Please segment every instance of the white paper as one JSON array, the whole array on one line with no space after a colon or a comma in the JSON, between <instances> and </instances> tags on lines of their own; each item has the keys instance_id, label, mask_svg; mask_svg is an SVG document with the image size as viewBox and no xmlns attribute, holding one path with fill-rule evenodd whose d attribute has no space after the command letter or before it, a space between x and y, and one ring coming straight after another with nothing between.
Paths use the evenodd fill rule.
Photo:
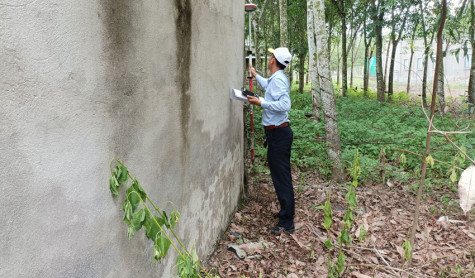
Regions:
<instances>
[{"instance_id":1,"label":"white paper","mask_svg":"<svg viewBox=\"0 0 475 278\"><path fill-rule=\"evenodd\" d=\"M230 96L231 99L238 100L246 102L248 102L247 97L244 95L243 95L241 90L235 89L231 89ZM260 101L264 101L264 98L260 97L259 98Z\"/></svg>"}]
</instances>

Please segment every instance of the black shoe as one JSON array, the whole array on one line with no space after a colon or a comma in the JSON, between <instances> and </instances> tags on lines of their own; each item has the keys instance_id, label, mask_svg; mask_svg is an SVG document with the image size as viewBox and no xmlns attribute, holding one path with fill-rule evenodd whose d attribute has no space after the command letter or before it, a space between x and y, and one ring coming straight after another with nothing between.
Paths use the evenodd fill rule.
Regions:
<instances>
[{"instance_id":1,"label":"black shoe","mask_svg":"<svg viewBox=\"0 0 475 278\"><path fill-rule=\"evenodd\" d=\"M274 235L279 234L284 231L290 233L294 233L295 231L295 226L292 224L291 226L287 227L280 226L278 225L269 229L269 232Z\"/></svg>"}]
</instances>

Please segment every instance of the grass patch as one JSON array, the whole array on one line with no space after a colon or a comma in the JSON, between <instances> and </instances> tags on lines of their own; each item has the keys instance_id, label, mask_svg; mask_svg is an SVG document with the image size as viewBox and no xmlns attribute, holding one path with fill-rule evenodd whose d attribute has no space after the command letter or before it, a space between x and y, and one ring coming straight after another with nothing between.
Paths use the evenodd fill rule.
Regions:
<instances>
[{"instance_id":1,"label":"grass patch","mask_svg":"<svg viewBox=\"0 0 475 278\"><path fill-rule=\"evenodd\" d=\"M343 162L346 170L350 168L356 149L359 150L361 171L360 182L377 181L380 177L380 171L384 169L387 178L402 180L418 177L420 171L421 157L410 153L422 154L425 150L425 145L428 123L419 105L413 104L405 92L399 92L394 94L392 103L379 103L376 99L376 93L371 91L364 97L362 90L349 89L347 97L337 97L336 101ZM289 118L294 134L291 160L292 166L301 172L317 172L322 176L327 178L331 177L331 164L326 154L324 122L316 123L313 119L308 117L312 112L312 96L308 93L298 94L298 87L294 85L291 91L292 109L289 113ZM428 179L441 179L448 181L451 171L451 164L464 169L470 165L469 161L461 159L457 154L457 150L440 135L434 134L432 138L431 149L431 156L436 160L445 162L449 165L438 162L428 169ZM266 162L266 149L262 146L265 138L261 125L262 109L256 107L255 111L256 137L256 167L262 170ZM438 129L447 131L456 130L461 126L473 125L473 119L462 119L457 115L448 115L441 118L437 113L434 123ZM451 135L451 139L458 145L463 147L471 157L475 157L475 137L471 134ZM382 152L386 163L382 166L380 162ZM310 88L305 87L304 91L309 92Z\"/></svg>"}]
</instances>

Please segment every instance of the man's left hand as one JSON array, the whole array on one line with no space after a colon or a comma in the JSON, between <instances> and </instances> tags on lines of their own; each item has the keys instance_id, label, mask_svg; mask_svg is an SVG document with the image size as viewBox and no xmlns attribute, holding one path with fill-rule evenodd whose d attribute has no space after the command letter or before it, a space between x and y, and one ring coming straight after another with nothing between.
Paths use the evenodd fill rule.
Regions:
<instances>
[{"instance_id":1,"label":"man's left hand","mask_svg":"<svg viewBox=\"0 0 475 278\"><path fill-rule=\"evenodd\" d=\"M259 98L251 96L247 96L247 98L250 104L252 104L256 105L261 106L261 100L260 102Z\"/></svg>"}]
</instances>

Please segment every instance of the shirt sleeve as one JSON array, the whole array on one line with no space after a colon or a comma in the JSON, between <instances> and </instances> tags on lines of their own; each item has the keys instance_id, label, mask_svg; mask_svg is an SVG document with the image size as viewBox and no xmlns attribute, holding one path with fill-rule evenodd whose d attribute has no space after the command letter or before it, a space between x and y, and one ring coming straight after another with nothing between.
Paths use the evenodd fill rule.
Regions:
<instances>
[{"instance_id":1,"label":"shirt sleeve","mask_svg":"<svg viewBox=\"0 0 475 278\"><path fill-rule=\"evenodd\" d=\"M276 78L270 83L271 88L266 91L270 93L270 99L266 99L265 101L261 101L261 107L272 111L285 112L289 111L291 107L291 102L289 94L289 88L287 82L280 78Z\"/></svg>"},{"instance_id":2,"label":"shirt sleeve","mask_svg":"<svg viewBox=\"0 0 475 278\"><path fill-rule=\"evenodd\" d=\"M259 83L261 87L265 90L266 90L268 83L268 79L265 78L259 75L256 75L256 79Z\"/></svg>"}]
</instances>

